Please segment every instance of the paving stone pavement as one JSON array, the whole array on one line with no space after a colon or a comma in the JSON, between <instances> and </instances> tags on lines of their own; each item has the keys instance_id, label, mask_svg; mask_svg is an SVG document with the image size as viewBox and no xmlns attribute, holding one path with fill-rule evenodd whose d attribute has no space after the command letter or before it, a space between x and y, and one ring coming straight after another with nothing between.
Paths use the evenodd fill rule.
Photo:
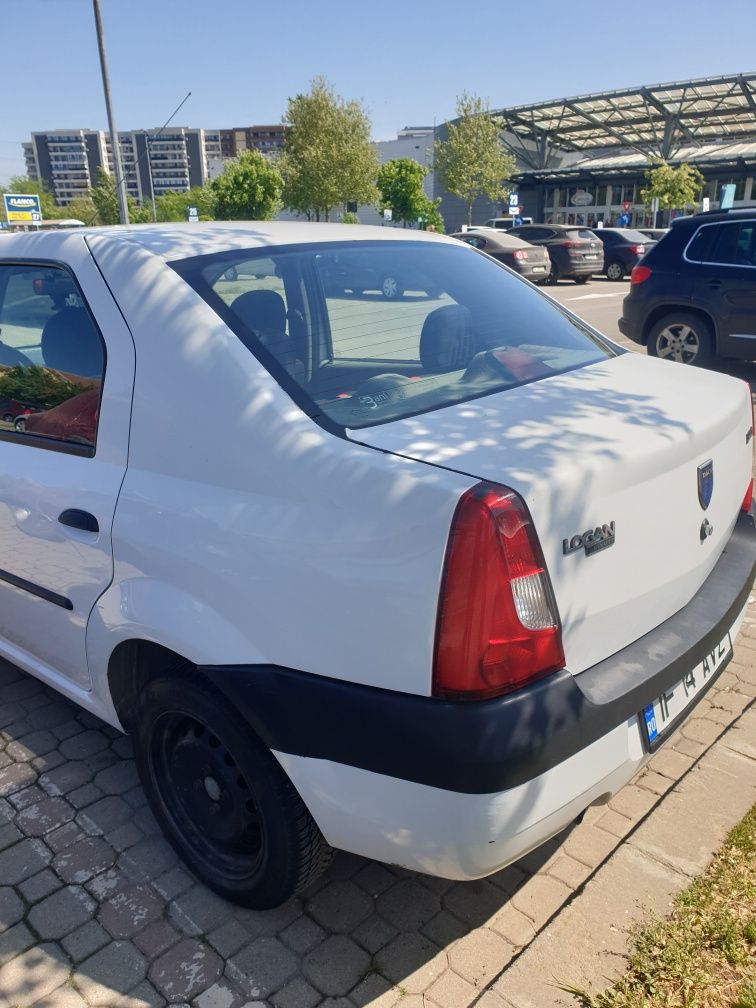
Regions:
<instances>
[{"instance_id":1,"label":"paving stone pavement","mask_svg":"<svg viewBox=\"0 0 756 1008\"><path fill-rule=\"evenodd\" d=\"M487 880L464 884L432 878L340 853L325 876L306 893L275 910L256 912L230 906L203 887L184 869L160 833L137 780L129 739L12 667L0 664L0 1008L145 1008L169 1004L185 1008L467 1008L521 1008L545 1005L543 990L533 995L532 981L546 962L540 950L557 934L569 959L570 944L601 950L601 978L622 969L628 921L611 901L638 878L635 906L665 910L671 894L705 866L716 845L690 828L685 795L697 786L696 772L708 760L722 776L722 792L756 780L756 646L756 603L737 641L734 659L684 727L608 805L590 810L579 826ZM720 835L732 824L733 808L702 792Z\"/></svg>"}]
</instances>

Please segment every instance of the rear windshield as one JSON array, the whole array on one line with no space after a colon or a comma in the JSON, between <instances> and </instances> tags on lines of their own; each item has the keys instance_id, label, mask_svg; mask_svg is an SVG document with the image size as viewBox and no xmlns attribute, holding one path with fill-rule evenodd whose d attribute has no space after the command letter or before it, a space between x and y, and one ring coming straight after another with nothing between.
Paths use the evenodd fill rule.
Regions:
<instances>
[{"instance_id":1,"label":"rear windshield","mask_svg":"<svg viewBox=\"0 0 756 1008\"><path fill-rule=\"evenodd\" d=\"M614 356L618 351L503 266L462 243L389 240L297 245L265 250L225 252L173 262L171 266L207 301L300 405L314 418L323 417L340 428L364 428L447 406L554 375Z\"/></svg>"},{"instance_id":2,"label":"rear windshield","mask_svg":"<svg viewBox=\"0 0 756 1008\"><path fill-rule=\"evenodd\" d=\"M620 233L623 240L631 243L648 244L651 240L650 238L639 231L628 229L623 229Z\"/></svg>"},{"instance_id":3,"label":"rear windshield","mask_svg":"<svg viewBox=\"0 0 756 1008\"><path fill-rule=\"evenodd\" d=\"M587 240L595 240L597 237L592 230L584 229L578 229L567 233L569 238L572 240L580 239Z\"/></svg>"}]
</instances>

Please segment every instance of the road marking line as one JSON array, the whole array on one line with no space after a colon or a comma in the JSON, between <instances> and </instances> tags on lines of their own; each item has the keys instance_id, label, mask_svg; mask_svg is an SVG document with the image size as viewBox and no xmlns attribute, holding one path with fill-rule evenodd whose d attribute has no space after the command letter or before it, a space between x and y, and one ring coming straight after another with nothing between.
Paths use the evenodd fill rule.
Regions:
<instances>
[{"instance_id":1,"label":"road marking line","mask_svg":"<svg viewBox=\"0 0 756 1008\"><path fill-rule=\"evenodd\" d=\"M619 291L615 292L596 294L590 294L564 299L567 301L578 301L582 300L602 298L618 296L623 292Z\"/></svg>"}]
</instances>

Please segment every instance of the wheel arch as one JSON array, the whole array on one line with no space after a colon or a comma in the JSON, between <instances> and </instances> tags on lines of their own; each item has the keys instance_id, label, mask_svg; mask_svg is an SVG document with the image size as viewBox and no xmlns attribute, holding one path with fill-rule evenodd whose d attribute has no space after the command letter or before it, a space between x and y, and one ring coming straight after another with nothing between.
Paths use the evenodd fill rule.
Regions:
<instances>
[{"instance_id":1,"label":"wheel arch","mask_svg":"<svg viewBox=\"0 0 756 1008\"><path fill-rule=\"evenodd\" d=\"M716 324L712 316L706 310L683 303L662 305L655 308L650 312L644 323L642 338L642 345L647 346L649 336L652 328L662 318L677 311L698 316L708 324L714 337L715 351L718 344L718 334Z\"/></svg>"},{"instance_id":2,"label":"wheel arch","mask_svg":"<svg viewBox=\"0 0 756 1008\"><path fill-rule=\"evenodd\" d=\"M136 709L136 702L140 694L149 681L165 673L180 675L188 669L196 670L196 666L181 654L153 641L137 638L120 641L110 655L107 671L108 686L111 700L122 726L128 731Z\"/></svg>"}]
</instances>

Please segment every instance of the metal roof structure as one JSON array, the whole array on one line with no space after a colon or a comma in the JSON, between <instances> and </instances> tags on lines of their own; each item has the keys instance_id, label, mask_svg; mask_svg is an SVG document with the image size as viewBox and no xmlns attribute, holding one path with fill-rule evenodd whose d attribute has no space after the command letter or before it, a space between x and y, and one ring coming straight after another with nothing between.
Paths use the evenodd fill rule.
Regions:
<instances>
[{"instance_id":1,"label":"metal roof structure","mask_svg":"<svg viewBox=\"0 0 756 1008\"><path fill-rule=\"evenodd\" d=\"M508 108L492 110L504 130L502 141L521 163L533 170L548 168L552 152L608 151L612 149L633 149L645 158L671 159L683 146L696 148L706 142L756 136L756 72L699 79L611 91Z\"/></svg>"}]
</instances>

